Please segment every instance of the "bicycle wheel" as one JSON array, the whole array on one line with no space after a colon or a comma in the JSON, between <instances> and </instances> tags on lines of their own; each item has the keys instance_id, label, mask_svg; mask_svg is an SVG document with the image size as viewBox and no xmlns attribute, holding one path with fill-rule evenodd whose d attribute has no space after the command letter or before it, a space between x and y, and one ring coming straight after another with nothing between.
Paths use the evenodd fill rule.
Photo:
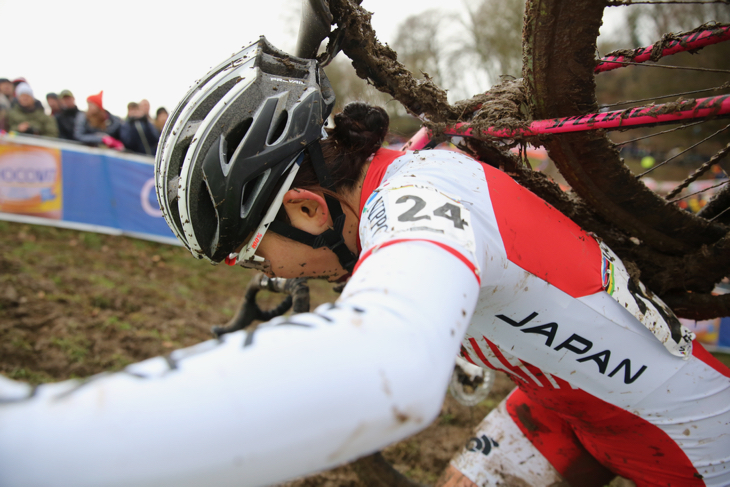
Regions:
<instances>
[{"instance_id":1,"label":"bicycle wheel","mask_svg":"<svg viewBox=\"0 0 730 487\"><path fill-rule=\"evenodd\" d=\"M545 137L541 140L561 174L576 193L603 218L632 238L629 242L610 242L625 260L642 262L641 278L650 288L676 305L685 316L700 316L687 302L698 302L701 294L708 296L715 283L730 273L730 258L728 254L729 228L725 225L682 210L651 190L625 166L614 144L603 132L595 131ZM585 0L570 2L555 0L527 0L523 35L523 72L532 118L545 119L582 115L599 111L595 93L596 41L607 1ZM709 314L719 316L730 314L730 303L724 300L712 300L714 308ZM706 299L703 313L708 313ZM687 296L687 291L693 292L696 296Z\"/></svg>"}]
</instances>

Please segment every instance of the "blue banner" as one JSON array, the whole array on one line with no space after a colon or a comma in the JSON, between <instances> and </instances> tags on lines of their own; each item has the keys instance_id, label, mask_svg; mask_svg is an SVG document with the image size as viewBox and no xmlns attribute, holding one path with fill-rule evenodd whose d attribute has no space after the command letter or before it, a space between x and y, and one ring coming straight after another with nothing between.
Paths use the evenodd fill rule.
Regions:
<instances>
[{"instance_id":1,"label":"blue banner","mask_svg":"<svg viewBox=\"0 0 730 487\"><path fill-rule=\"evenodd\" d=\"M164 220L156 199L154 181L154 159L150 157L82 146L53 139L4 135L0 137L0 218L107 233L122 234L174 244L178 242Z\"/></svg>"}]
</instances>

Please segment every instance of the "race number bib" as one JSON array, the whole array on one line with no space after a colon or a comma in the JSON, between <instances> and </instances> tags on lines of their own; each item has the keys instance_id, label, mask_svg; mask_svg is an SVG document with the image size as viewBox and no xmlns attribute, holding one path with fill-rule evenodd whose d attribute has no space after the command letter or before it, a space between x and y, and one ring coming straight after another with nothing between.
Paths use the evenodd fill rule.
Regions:
<instances>
[{"instance_id":1,"label":"race number bib","mask_svg":"<svg viewBox=\"0 0 730 487\"><path fill-rule=\"evenodd\" d=\"M430 187L417 185L384 188L372 194L365 205L362 216L366 226L362 240L363 248L367 248L391 238L406 238L436 240L446 243L450 242L466 249L475 256L475 240L469 212L459 200Z\"/></svg>"}]
</instances>

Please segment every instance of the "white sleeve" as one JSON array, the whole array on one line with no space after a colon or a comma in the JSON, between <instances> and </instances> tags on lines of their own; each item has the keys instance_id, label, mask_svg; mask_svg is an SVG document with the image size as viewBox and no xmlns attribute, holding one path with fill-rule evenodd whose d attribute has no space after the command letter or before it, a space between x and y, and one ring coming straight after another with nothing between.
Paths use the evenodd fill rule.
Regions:
<instances>
[{"instance_id":1,"label":"white sleeve","mask_svg":"<svg viewBox=\"0 0 730 487\"><path fill-rule=\"evenodd\" d=\"M13 393L3 398L0 386L0 486L134 486L267 485L335 466L370 453L425 428L438 414L459 347L475 306L479 288L473 272L462 261L439 246L426 242L403 242L377 250L364 260L336 304L320 306L315 312L273 321L249 335L239 332L130 366L120 373L98 375L86 381L70 381L39 386L29 398L18 397L23 388L6 387Z\"/></svg>"}]
</instances>

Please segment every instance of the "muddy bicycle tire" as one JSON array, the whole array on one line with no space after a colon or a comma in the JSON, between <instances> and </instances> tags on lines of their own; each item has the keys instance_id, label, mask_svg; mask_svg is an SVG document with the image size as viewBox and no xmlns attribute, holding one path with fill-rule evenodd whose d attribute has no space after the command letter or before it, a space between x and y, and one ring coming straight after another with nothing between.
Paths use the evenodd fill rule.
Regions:
<instances>
[{"instance_id":1,"label":"muddy bicycle tire","mask_svg":"<svg viewBox=\"0 0 730 487\"><path fill-rule=\"evenodd\" d=\"M669 204L641 182L625 167L612 143L602 133L585 133L548 138L543 141L560 172L575 191L607 220L661 252L676 254L693 250L700 246L715 243L728 232L724 225L714 224ZM606 3L593 1L561 2L557 0L530 0L527 5L524 28L524 74L533 117L542 119L578 115L597 111L594 76L596 41Z\"/></svg>"},{"instance_id":2,"label":"muddy bicycle tire","mask_svg":"<svg viewBox=\"0 0 730 487\"><path fill-rule=\"evenodd\" d=\"M659 294L685 293L691 291L708 294L716 282L728 274L730 262L722 257L711 269L712 262L693 270L697 275L687 280L687 266L679 266L679 261L708 250L712 252L728 245L728 227L682 210L649 189L625 166L613 144L601 131L545 137L541 140L561 174L577 195L601 217L633 239L632 243L616 249L622 258L630 260L640 255L653 261L650 269L642 268L642 279L664 284ZM598 111L595 90L596 42L607 2L591 0L568 2L557 0L527 0L523 32L523 74L531 115L535 120L580 115ZM719 306L720 312L727 307L726 303Z\"/></svg>"},{"instance_id":3,"label":"muddy bicycle tire","mask_svg":"<svg viewBox=\"0 0 730 487\"><path fill-rule=\"evenodd\" d=\"M718 241L728 232L724 225L714 224L672 205L649 189L626 168L613 145L603 134L594 132L551 137L543 140L551 158L576 193L607 220L655 249L668 254L681 254ZM594 77L596 41L606 3L589 0L562 2L558 0L530 0L527 5L524 27L524 74L532 115L536 120L579 115L598 111L595 93Z\"/></svg>"}]
</instances>

